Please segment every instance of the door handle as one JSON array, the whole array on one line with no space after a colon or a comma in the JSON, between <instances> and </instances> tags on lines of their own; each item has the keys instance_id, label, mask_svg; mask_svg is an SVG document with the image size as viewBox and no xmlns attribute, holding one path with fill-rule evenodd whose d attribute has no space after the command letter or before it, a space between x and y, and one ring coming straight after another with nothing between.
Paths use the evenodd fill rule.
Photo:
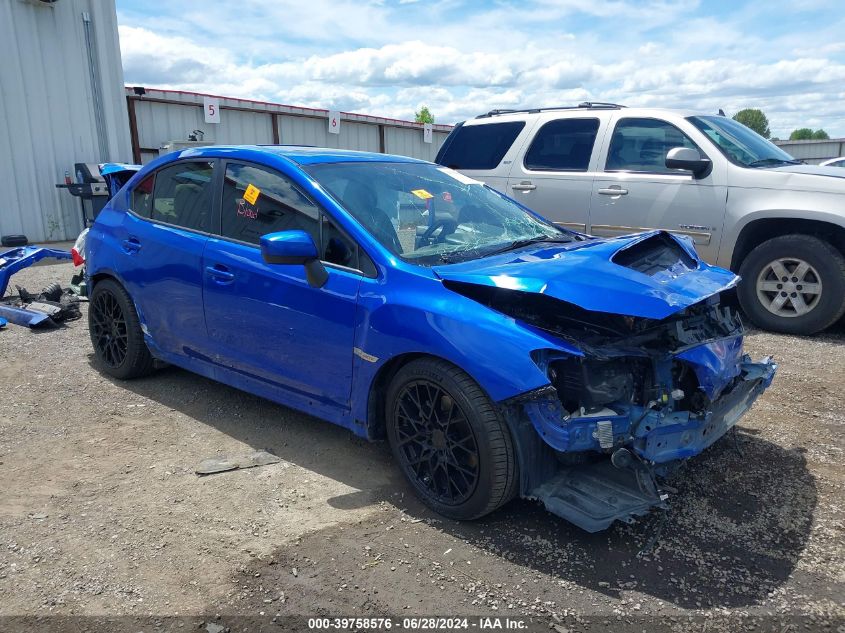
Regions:
<instances>
[{"instance_id":1,"label":"door handle","mask_svg":"<svg viewBox=\"0 0 845 633\"><path fill-rule=\"evenodd\" d=\"M628 190L622 188L618 186L610 186L612 187L598 189L597 192L602 195L619 196L628 194Z\"/></svg>"},{"instance_id":2,"label":"door handle","mask_svg":"<svg viewBox=\"0 0 845 633\"><path fill-rule=\"evenodd\" d=\"M530 191L536 189L536 185L532 184L530 181L524 181L520 183L512 185L512 189L518 191Z\"/></svg>"},{"instance_id":3,"label":"door handle","mask_svg":"<svg viewBox=\"0 0 845 633\"><path fill-rule=\"evenodd\" d=\"M133 254L138 252L141 248L141 244L135 237L131 237L127 239L122 241L122 247L125 252L129 254Z\"/></svg>"},{"instance_id":4,"label":"door handle","mask_svg":"<svg viewBox=\"0 0 845 633\"><path fill-rule=\"evenodd\" d=\"M235 275L224 266L218 264L218 265L205 267L206 272L219 283L225 284L226 283L230 283L235 280Z\"/></svg>"}]
</instances>

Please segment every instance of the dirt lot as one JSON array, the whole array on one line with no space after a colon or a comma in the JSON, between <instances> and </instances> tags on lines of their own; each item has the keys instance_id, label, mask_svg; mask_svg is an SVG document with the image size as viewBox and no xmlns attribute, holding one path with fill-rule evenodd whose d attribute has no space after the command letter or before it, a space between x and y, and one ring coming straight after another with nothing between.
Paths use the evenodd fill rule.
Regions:
<instances>
[{"instance_id":1,"label":"dirt lot","mask_svg":"<svg viewBox=\"0 0 845 633\"><path fill-rule=\"evenodd\" d=\"M751 332L746 347L755 356L774 354L781 366L774 385L740 424L740 454L729 437L717 443L676 478L671 514L653 552L637 557L655 530L656 517L589 536L526 501L516 501L480 522L459 524L438 518L418 504L391 461L387 446L362 442L344 430L177 369L166 369L147 379L125 383L111 381L94 369L85 318L55 330L36 332L10 324L0 336L0 616L126 616L137 630L242 630L291 628L287 615L522 615L544 630L653 630L657 621L674 630L706 629L845 630L845 465L845 327L810 339ZM280 464L198 478L193 468L206 457L241 454L265 447L283 458ZM14 279L31 290L71 276L69 264L32 267ZM49 618L77 631L95 620Z\"/></svg>"}]
</instances>

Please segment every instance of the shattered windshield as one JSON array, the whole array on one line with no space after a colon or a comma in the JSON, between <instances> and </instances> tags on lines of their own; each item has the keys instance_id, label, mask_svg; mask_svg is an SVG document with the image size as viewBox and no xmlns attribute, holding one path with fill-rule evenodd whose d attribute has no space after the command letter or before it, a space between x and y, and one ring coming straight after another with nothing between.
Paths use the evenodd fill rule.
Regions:
<instances>
[{"instance_id":1,"label":"shattered windshield","mask_svg":"<svg viewBox=\"0 0 845 633\"><path fill-rule=\"evenodd\" d=\"M796 164L800 162L795 159L777 146L742 124L732 119L722 116L694 116L687 119L693 124L715 144L725 156L735 163L745 167L773 167L786 164Z\"/></svg>"},{"instance_id":2,"label":"shattered windshield","mask_svg":"<svg viewBox=\"0 0 845 633\"><path fill-rule=\"evenodd\" d=\"M448 168L420 163L352 162L311 166L306 169L312 177L389 250L404 260L427 266L467 260L541 241L573 241L575 235L562 230L528 212L522 207L481 183Z\"/></svg>"}]
</instances>

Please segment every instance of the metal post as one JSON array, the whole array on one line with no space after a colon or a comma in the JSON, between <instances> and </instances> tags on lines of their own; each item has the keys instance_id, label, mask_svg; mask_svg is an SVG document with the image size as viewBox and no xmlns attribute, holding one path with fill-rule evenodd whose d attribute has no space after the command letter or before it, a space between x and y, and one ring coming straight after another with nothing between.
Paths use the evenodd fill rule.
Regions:
<instances>
[{"instance_id":1,"label":"metal post","mask_svg":"<svg viewBox=\"0 0 845 633\"><path fill-rule=\"evenodd\" d=\"M103 108L103 101L97 63L93 43L93 39L91 29L91 18L89 12L82 12L82 19L84 27L85 40L88 60L96 129L97 133L100 156L100 161L105 162L109 160L108 143Z\"/></svg>"}]
</instances>

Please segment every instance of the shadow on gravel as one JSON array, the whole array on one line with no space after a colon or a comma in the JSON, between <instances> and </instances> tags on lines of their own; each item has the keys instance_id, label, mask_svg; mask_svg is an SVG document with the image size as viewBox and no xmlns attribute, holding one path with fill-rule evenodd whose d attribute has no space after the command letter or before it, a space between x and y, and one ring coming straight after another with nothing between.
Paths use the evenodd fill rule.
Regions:
<instances>
[{"instance_id":1,"label":"shadow on gravel","mask_svg":"<svg viewBox=\"0 0 845 633\"><path fill-rule=\"evenodd\" d=\"M618 524L603 533L588 534L548 513L532 501L516 500L484 519L467 524L444 520L417 502L383 444L372 445L335 426L178 369L168 368L146 379L116 384L189 416L255 448L268 449L290 463L342 482L360 491L329 500L335 508L350 509L385 501L406 513L424 533L415 540L434 559L458 539L481 549L494 569L480 580L486 584L507 583L532 571L547 576L552 583L562 580L612 597L629 588L683 608L736 607L758 604L790 578L808 539L818 496L802 450L790 451L746 431L739 434L742 456L727 437L694 460L671 483L680 490L670 500L672 511L654 550L642 557L637 554L653 534L657 521L654 515L631 525ZM344 531L351 549L362 549L366 539L385 534L383 525L366 527L366 523ZM317 534L315 550L319 554L330 534ZM350 574L359 574L361 561L350 561Z\"/></svg>"},{"instance_id":2,"label":"shadow on gravel","mask_svg":"<svg viewBox=\"0 0 845 633\"><path fill-rule=\"evenodd\" d=\"M442 523L443 528L458 537L497 554L518 565L615 597L624 589L633 589L684 608L732 607L756 605L789 579L809 537L817 496L814 477L809 473L803 453L787 450L747 433L739 434L743 456L738 453L729 437L717 443L670 481L679 491L670 498L671 510L661 535L652 551L639 557L639 552L655 533L658 516L647 517L631 525L617 523L604 533L589 534L547 513L537 504L518 500L475 524Z\"/></svg>"}]
</instances>

